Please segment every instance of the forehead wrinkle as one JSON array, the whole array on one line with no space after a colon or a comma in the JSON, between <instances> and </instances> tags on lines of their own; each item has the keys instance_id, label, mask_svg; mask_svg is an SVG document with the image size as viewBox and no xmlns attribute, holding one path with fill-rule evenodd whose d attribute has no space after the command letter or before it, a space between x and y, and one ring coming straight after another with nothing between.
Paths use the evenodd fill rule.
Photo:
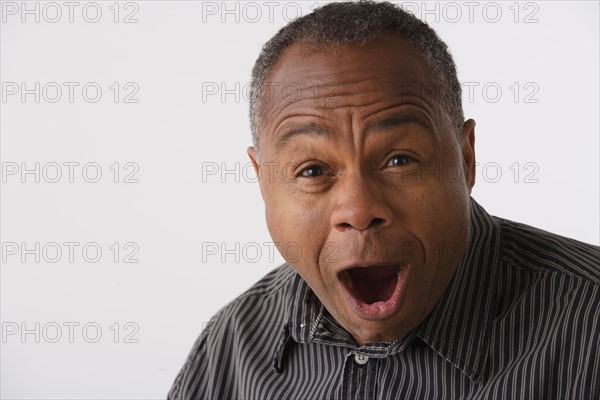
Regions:
<instances>
[{"instance_id":1,"label":"forehead wrinkle","mask_svg":"<svg viewBox=\"0 0 600 400\"><path fill-rule=\"evenodd\" d=\"M281 133L277 134L276 143L276 149L279 151L283 149L293 138L304 135L315 138L319 138L331 136L332 132L327 128L315 123L292 123L289 127L285 128Z\"/></svg>"},{"instance_id":2,"label":"forehead wrinkle","mask_svg":"<svg viewBox=\"0 0 600 400\"><path fill-rule=\"evenodd\" d=\"M330 109L354 107L369 107L381 103L393 101L409 104L415 104L413 100L417 99L424 104L418 105L432 113L436 103L430 98L426 89L421 86L412 85L409 87L395 88L391 85L380 88L366 88L356 87L374 80L375 79L367 79L360 82L353 82L346 84L317 84L300 90L313 90L313 92L307 94L303 93L301 97L293 99L289 99L281 101L273 102L270 111L284 110L288 107L297 105L303 107L318 109ZM360 101L352 101L357 98Z\"/></svg>"},{"instance_id":3,"label":"forehead wrinkle","mask_svg":"<svg viewBox=\"0 0 600 400\"><path fill-rule=\"evenodd\" d=\"M381 76L389 74L390 68L370 67L342 65L334 65L337 70L327 72L317 71L321 64L305 66L300 63L290 63L289 61L270 73L271 79L265 82L265 88L270 92L262 94L263 102L269 98L271 103L274 103L283 97L291 98L298 89L302 94L299 98L309 98L352 95L358 92L364 92L360 86L382 87L387 88L399 86L410 91L423 91L424 81L421 71L404 70L393 68L393 75L398 78L382 80ZM372 93L378 89L371 89ZM375 85L371 85L374 81Z\"/></svg>"},{"instance_id":4,"label":"forehead wrinkle","mask_svg":"<svg viewBox=\"0 0 600 400\"><path fill-rule=\"evenodd\" d=\"M376 111L365 116L365 130L368 136L369 130L380 128L387 128L396 126L402 123L413 122L418 124L430 131L437 137L438 128L432 115L433 111L429 106L426 101L422 100L424 104L420 104L416 102L408 102L404 101ZM383 117L377 118L376 114L381 114L385 114ZM393 110L388 113L385 112L389 110Z\"/></svg>"},{"instance_id":5,"label":"forehead wrinkle","mask_svg":"<svg viewBox=\"0 0 600 400\"><path fill-rule=\"evenodd\" d=\"M270 72L271 93L261 101L263 125L273 125L277 129L269 129L272 135L277 134L277 130L282 123L290 117L286 115L291 113L314 114L309 116L328 119L323 115L313 115L339 111L344 113L343 119L349 118L349 126L354 130L364 125L365 111L371 115L381 111L368 112L374 108L386 109L391 102L409 104L422 108L427 117L429 123L436 114L438 102L432 101L432 91L427 89L426 68L398 67L387 66L379 67L367 64L341 63L339 58L331 55L316 64L304 63L316 53L303 54L297 55L290 59L283 56ZM323 136L318 129L313 128L303 128L299 130L312 135ZM378 58L389 57L389 54L380 54ZM292 134L287 138L283 138L285 142L296 134ZM357 109L358 113L352 112L352 108ZM320 67L324 67L326 71L322 71Z\"/></svg>"},{"instance_id":6,"label":"forehead wrinkle","mask_svg":"<svg viewBox=\"0 0 600 400\"><path fill-rule=\"evenodd\" d=\"M390 115L374 123L369 124L365 129L365 139L377 132L389 132L400 126L409 125L419 125L426 131L428 135L434 138L437 137L436 132L430 125L429 123L423 122L422 118L401 111Z\"/></svg>"},{"instance_id":7,"label":"forehead wrinkle","mask_svg":"<svg viewBox=\"0 0 600 400\"><path fill-rule=\"evenodd\" d=\"M410 123L417 124L424 128L434 139L439 140L438 131L427 102L417 96L413 96L421 102L406 102L396 103L376 110L366 115L352 112L351 108L360 107L368 107L388 101L379 99L369 103L353 104L347 104L343 106L321 107L314 105L309 111L328 108L343 111L343 119L347 120L344 126L352 127L353 147L360 147L362 141L367 139L374 130L383 129L388 130L396 126ZM291 119L296 118L313 118L329 121L326 117L317 113L295 113L288 115L284 113L286 107L284 106L280 114L283 114L282 118L275 126L271 133L275 136L275 145L276 151L281 151L294 137L305 135L315 138L332 137L335 133L323 124L316 122L289 122L290 126L280 131L280 127ZM377 118L376 115L397 108L402 108L375 121L371 121ZM333 124L339 125L339 121Z\"/></svg>"},{"instance_id":8,"label":"forehead wrinkle","mask_svg":"<svg viewBox=\"0 0 600 400\"><path fill-rule=\"evenodd\" d=\"M340 59L324 52L308 53L301 52L300 59L294 62L282 57L269 74L269 78L265 83L269 92L261 94L263 106L271 103L271 108L278 108L277 103L294 103L300 100L312 98L315 102L319 99L337 98L342 99L347 97L366 93L364 87L370 88L369 92L376 93L385 90L425 94L426 79L424 70L411 68L393 66L375 66L351 63L340 63ZM307 64L302 61L318 54L327 58L314 64ZM379 58L388 58L389 54L382 54ZM327 71L320 71L323 67ZM381 79L386 75L388 79ZM390 75L395 77L390 80ZM300 90L300 96L296 95Z\"/></svg>"}]
</instances>

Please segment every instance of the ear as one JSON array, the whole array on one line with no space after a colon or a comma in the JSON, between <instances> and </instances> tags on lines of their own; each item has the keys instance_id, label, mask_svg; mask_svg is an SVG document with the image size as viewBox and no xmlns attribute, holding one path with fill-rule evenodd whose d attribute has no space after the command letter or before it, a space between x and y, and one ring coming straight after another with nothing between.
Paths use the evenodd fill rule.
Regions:
<instances>
[{"instance_id":1,"label":"ear","mask_svg":"<svg viewBox=\"0 0 600 400\"><path fill-rule=\"evenodd\" d=\"M256 150L251 146L247 148L247 153L253 165L258 181L261 193L261 195L264 201L265 195L261 177L261 171Z\"/></svg>"},{"instance_id":2,"label":"ear","mask_svg":"<svg viewBox=\"0 0 600 400\"><path fill-rule=\"evenodd\" d=\"M463 168L465 176L465 180L469 190L470 195L475 182L476 170L475 145L475 127L476 123L473 119L469 119L463 124L462 137L462 146Z\"/></svg>"}]
</instances>

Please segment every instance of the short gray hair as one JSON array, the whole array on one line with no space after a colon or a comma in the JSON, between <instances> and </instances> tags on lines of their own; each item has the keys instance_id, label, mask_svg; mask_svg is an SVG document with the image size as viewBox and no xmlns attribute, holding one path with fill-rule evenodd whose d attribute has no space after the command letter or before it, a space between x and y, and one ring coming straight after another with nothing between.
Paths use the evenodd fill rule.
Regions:
<instances>
[{"instance_id":1,"label":"short gray hair","mask_svg":"<svg viewBox=\"0 0 600 400\"><path fill-rule=\"evenodd\" d=\"M355 45L362 46L372 41L383 32L395 33L407 41L413 49L424 57L433 73L436 98L449 114L458 135L461 130L464 120L462 104L462 90L458 78L455 64L447 46L426 23L392 3L363 0L355 2L350 1L330 3L316 9L312 13L294 20L281 29L264 46L253 67L250 88L250 108L249 113L253 144L258 153L260 122L260 105L267 76L285 49L297 42L304 42L319 46L336 45Z\"/></svg>"}]
</instances>

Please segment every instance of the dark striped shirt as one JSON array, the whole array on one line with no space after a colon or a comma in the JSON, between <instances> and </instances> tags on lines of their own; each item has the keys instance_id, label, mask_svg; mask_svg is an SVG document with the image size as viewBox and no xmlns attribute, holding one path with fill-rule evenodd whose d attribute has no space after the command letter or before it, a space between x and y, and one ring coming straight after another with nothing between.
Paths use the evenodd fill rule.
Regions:
<instances>
[{"instance_id":1,"label":"dark striped shirt","mask_svg":"<svg viewBox=\"0 0 600 400\"><path fill-rule=\"evenodd\" d=\"M215 315L200 335L169 393L168 399L600 399L600 248L521 224L488 215L475 201L471 199L470 245L447 289L427 319L402 339L389 343L369 343L361 347L357 346L348 332L334 320L300 276L287 264L277 268Z\"/></svg>"}]
</instances>

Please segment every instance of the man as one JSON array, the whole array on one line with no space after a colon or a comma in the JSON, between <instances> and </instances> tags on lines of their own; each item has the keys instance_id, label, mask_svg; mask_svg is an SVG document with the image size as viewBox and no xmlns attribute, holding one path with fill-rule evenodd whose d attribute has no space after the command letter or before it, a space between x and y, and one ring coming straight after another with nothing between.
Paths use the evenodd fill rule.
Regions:
<instances>
[{"instance_id":1,"label":"man","mask_svg":"<svg viewBox=\"0 0 600 400\"><path fill-rule=\"evenodd\" d=\"M599 248L489 215L469 196L475 181L474 120L464 120L455 65L445 45L426 24L388 3L331 3L287 25L266 44L254 67L250 112L254 145L248 152L258 174L270 234L287 262L217 313L197 341L168 395L172 399L348 399L445 398L542 399L551 398L600 399L600 279ZM289 87L297 88L294 96L289 96ZM300 251L288 251L292 242Z\"/></svg>"}]
</instances>

